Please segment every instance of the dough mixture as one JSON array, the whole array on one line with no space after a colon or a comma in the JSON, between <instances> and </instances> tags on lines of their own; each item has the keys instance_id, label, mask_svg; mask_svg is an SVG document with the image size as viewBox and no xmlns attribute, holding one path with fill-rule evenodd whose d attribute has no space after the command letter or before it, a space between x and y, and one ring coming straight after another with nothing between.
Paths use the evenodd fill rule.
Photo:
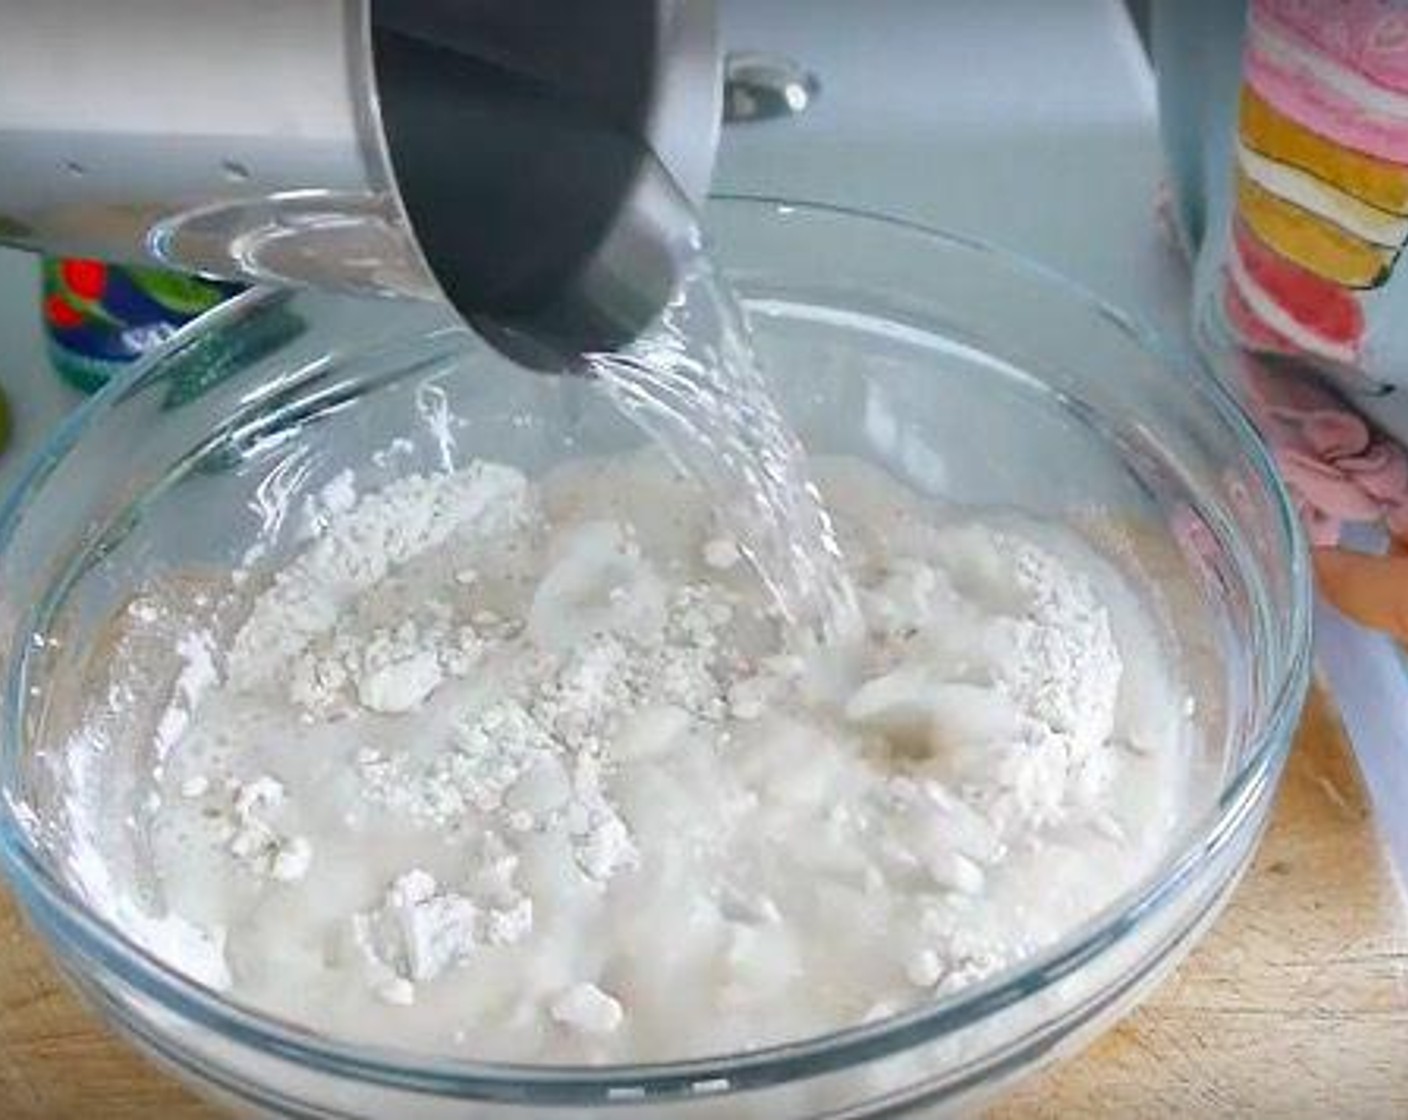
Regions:
<instances>
[{"instance_id":1,"label":"dough mixture","mask_svg":"<svg viewBox=\"0 0 1408 1120\"><path fill-rule=\"evenodd\" d=\"M305 549L273 575L244 577L249 607L229 635L193 631L180 640L183 668L155 726L157 765L135 827L148 851L157 918L136 917L130 902L108 908L170 962L249 1005L342 1037L489 1059L598 1063L696 1056L798 1039L886 1015L991 974L1055 940L1135 884L1165 852L1186 792L1189 712L1147 608L1075 533L1011 517L971 520L916 497L880 471L847 459L816 465L858 591L867 633L850 650L807 653L791 649L738 544L719 529L703 496L651 454L574 463L539 480L485 461L449 474L410 477L363 496L348 475L321 492ZM160 623L161 601L141 597L128 610L130 625Z\"/></svg>"}]
</instances>

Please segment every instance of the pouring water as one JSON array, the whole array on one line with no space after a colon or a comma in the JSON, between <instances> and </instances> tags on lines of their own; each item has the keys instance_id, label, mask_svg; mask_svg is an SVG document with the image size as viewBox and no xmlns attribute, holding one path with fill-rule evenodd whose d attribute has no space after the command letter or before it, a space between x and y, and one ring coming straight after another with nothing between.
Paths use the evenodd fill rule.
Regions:
<instances>
[{"instance_id":1,"label":"pouring water","mask_svg":"<svg viewBox=\"0 0 1408 1120\"><path fill-rule=\"evenodd\" d=\"M625 349L585 354L585 366L600 379L619 409L649 435L683 473L701 485L768 590L789 632L798 639L831 645L854 633L860 621L856 593L844 569L834 527L809 470L806 452L772 397L741 303L709 255L697 230L683 258L679 285L654 326Z\"/></svg>"}]
</instances>

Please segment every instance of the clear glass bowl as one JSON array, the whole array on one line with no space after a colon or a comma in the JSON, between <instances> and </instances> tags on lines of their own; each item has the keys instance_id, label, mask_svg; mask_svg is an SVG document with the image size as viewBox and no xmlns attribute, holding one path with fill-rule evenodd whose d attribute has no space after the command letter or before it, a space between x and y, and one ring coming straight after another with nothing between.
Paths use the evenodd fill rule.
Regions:
<instances>
[{"instance_id":1,"label":"clear glass bowl","mask_svg":"<svg viewBox=\"0 0 1408 1120\"><path fill-rule=\"evenodd\" d=\"M63 800L72 777L63 762L63 729L106 659L106 628L136 587L233 569L256 543L272 562L297 546L289 508L351 466L363 484L481 454L537 471L570 454L625 448L641 440L586 381L517 372L435 306L363 303L313 294L248 293L186 330L159 356L96 398L54 437L0 517L0 650L5 650L0 835L6 872L34 926L96 1012L198 1087L247 1109L321 1116L534 1117L565 1108L577 1115L786 1118L888 1114L912 1105L962 1111L1109 1025L1191 948L1230 892L1265 822L1308 681L1310 577L1295 518L1262 447L1237 409L1201 371L1181 368L1122 315L1052 275L988 248L898 222L825 208L735 198L714 203L707 220L725 267L743 292L779 396L811 448L875 460L913 488L967 505L1015 508L1079 525L1161 614L1198 703L1198 810L1156 874L1063 941L1008 973L884 1021L778 1048L667 1065L584 1069L477 1064L343 1043L251 1012L169 970L95 911L74 877ZM96 792L115 814L134 793L122 779L142 758L107 758ZM396 438L403 454L374 457Z\"/></svg>"}]
</instances>

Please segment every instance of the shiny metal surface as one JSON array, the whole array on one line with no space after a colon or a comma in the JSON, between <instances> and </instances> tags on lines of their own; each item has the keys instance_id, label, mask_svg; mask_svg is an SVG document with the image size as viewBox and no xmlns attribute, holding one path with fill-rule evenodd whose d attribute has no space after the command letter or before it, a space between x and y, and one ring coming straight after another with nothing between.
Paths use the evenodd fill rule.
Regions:
<instances>
[{"instance_id":1,"label":"shiny metal surface","mask_svg":"<svg viewBox=\"0 0 1408 1120\"><path fill-rule=\"evenodd\" d=\"M0 242L54 254L158 265L251 282L273 282L372 295L447 296L467 317L488 314L528 332L555 330L557 347L598 348L645 326L668 295L673 248L708 190L718 132L718 53L713 0L620 0L604 8L588 0L85 0L0 0Z\"/></svg>"},{"instance_id":2,"label":"shiny metal surface","mask_svg":"<svg viewBox=\"0 0 1408 1120\"><path fill-rule=\"evenodd\" d=\"M725 118L728 123L741 123L796 116L809 108L822 89L818 78L795 61L784 56L759 52L738 52L729 54L725 62Z\"/></svg>"},{"instance_id":3,"label":"shiny metal surface","mask_svg":"<svg viewBox=\"0 0 1408 1120\"><path fill-rule=\"evenodd\" d=\"M249 280L284 280L338 289L425 293L434 291L396 202L394 181L369 129L372 123L365 0L300 0L296 3L229 3L222 0L59 0L0 0L0 239L53 253L155 263Z\"/></svg>"}]
</instances>

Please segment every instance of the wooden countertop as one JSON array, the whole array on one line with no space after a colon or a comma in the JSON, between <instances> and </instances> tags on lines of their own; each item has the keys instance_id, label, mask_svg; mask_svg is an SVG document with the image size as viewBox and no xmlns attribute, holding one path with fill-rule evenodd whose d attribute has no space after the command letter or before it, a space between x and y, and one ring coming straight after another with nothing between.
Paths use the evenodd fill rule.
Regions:
<instances>
[{"instance_id":1,"label":"wooden countertop","mask_svg":"<svg viewBox=\"0 0 1408 1120\"><path fill-rule=\"evenodd\" d=\"M1147 1003L1080 1057L1022 1086L991 1115L1001 1120L1056 1117L1266 1116L1408 1117L1408 912L1370 818L1354 763L1331 711L1318 696L1308 709L1274 820L1254 867L1213 931L1185 964ZM10 1120L101 1117L105 1120L203 1120L218 1115L106 1034L71 999L6 897L0 894L0 1117Z\"/></svg>"}]
</instances>

